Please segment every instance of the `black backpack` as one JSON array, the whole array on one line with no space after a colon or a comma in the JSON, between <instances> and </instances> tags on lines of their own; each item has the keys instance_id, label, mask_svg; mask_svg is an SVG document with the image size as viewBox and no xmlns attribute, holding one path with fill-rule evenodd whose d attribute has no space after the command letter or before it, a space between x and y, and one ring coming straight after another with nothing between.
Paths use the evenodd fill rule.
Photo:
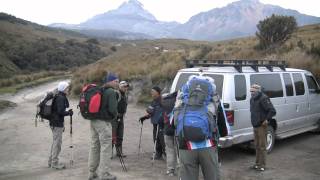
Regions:
<instances>
[{"instance_id":1,"label":"black backpack","mask_svg":"<svg viewBox=\"0 0 320 180\"><path fill-rule=\"evenodd\" d=\"M57 95L57 92L55 91L51 92L48 92L43 99L42 98L37 106L37 112L36 116L37 118L40 117L42 119L51 120L52 115L53 113L52 108L53 102Z\"/></svg>"}]
</instances>

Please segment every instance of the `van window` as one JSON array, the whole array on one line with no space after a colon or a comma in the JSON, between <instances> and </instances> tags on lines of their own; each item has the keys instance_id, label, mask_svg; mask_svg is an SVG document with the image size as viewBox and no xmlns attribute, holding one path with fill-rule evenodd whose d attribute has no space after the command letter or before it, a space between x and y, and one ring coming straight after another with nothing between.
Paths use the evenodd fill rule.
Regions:
<instances>
[{"instance_id":1,"label":"van window","mask_svg":"<svg viewBox=\"0 0 320 180\"><path fill-rule=\"evenodd\" d=\"M223 75L211 74L204 74L204 76L208 76L214 79L215 84L216 86L216 90L220 97L222 97L222 90L224 77Z\"/></svg>"},{"instance_id":2,"label":"van window","mask_svg":"<svg viewBox=\"0 0 320 180\"><path fill-rule=\"evenodd\" d=\"M238 101L245 100L246 98L247 87L246 86L246 80L244 75L235 75L234 79L235 91L235 99Z\"/></svg>"},{"instance_id":3,"label":"van window","mask_svg":"<svg viewBox=\"0 0 320 180\"><path fill-rule=\"evenodd\" d=\"M318 90L319 88L314 78L311 76L306 75L305 78L306 76L307 83L309 90L310 93L315 93L315 90Z\"/></svg>"},{"instance_id":4,"label":"van window","mask_svg":"<svg viewBox=\"0 0 320 180\"><path fill-rule=\"evenodd\" d=\"M283 97L283 90L281 81L280 76L280 74L253 74L252 76L251 74L250 81L251 85L254 84L259 84L262 88L263 92L270 98L281 97Z\"/></svg>"},{"instance_id":5,"label":"van window","mask_svg":"<svg viewBox=\"0 0 320 180\"><path fill-rule=\"evenodd\" d=\"M296 91L296 92L297 97L299 95L304 95L305 93L305 91L303 79L301 74L299 73L293 73L293 78Z\"/></svg>"},{"instance_id":6,"label":"van window","mask_svg":"<svg viewBox=\"0 0 320 180\"><path fill-rule=\"evenodd\" d=\"M183 85L187 82L189 77L192 75L198 75L200 74L192 73L181 73L178 80L177 84L175 88L175 92L176 91L180 90Z\"/></svg>"},{"instance_id":7,"label":"van window","mask_svg":"<svg viewBox=\"0 0 320 180\"><path fill-rule=\"evenodd\" d=\"M208 76L214 79L215 81L216 88L217 92L218 93L220 97L222 97L222 93L223 79L223 75L211 74L204 74L204 76ZM175 91L180 90L183 85L187 82L188 78L192 75L200 75L196 73L181 73L178 80L177 84L175 88Z\"/></svg>"},{"instance_id":8,"label":"van window","mask_svg":"<svg viewBox=\"0 0 320 180\"><path fill-rule=\"evenodd\" d=\"M293 88L292 79L290 75L291 74L286 73L284 74L283 75L284 82L285 84L286 92L287 96L292 96L294 95Z\"/></svg>"}]
</instances>

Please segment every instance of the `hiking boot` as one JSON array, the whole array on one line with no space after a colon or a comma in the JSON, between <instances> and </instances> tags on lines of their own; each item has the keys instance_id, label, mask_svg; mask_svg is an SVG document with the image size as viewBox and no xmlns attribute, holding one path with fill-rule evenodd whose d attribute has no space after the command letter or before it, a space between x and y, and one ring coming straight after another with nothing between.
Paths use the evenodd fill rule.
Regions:
<instances>
[{"instance_id":1,"label":"hiking boot","mask_svg":"<svg viewBox=\"0 0 320 180\"><path fill-rule=\"evenodd\" d=\"M117 157L123 156L121 157L126 158L127 156L123 154L121 155L122 154L117 154Z\"/></svg>"},{"instance_id":2,"label":"hiking boot","mask_svg":"<svg viewBox=\"0 0 320 180\"><path fill-rule=\"evenodd\" d=\"M58 170L65 169L65 164L61 163L55 163L57 164L53 164L52 163L51 168L53 168Z\"/></svg>"},{"instance_id":3,"label":"hiking boot","mask_svg":"<svg viewBox=\"0 0 320 180\"><path fill-rule=\"evenodd\" d=\"M98 176L96 172L90 172L88 178L88 180L93 180L97 178Z\"/></svg>"},{"instance_id":4,"label":"hiking boot","mask_svg":"<svg viewBox=\"0 0 320 180\"><path fill-rule=\"evenodd\" d=\"M257 171L261 171L261 172L265 171L265 168L261 167L257 168Z\"/></svg>"},{"instance_id":5,"label":"hiking boot","mask_svg":"<svg viewBox=\"0 0 320 180\"><path fill-rule=\"evenodd\" d=\"M167 170L166 175L168 175L170 177L175 176L175 175L174 171L175 172L172 168L172 170Z\"/></svg>"},{"instance_id":6,"label":"hiking boot","mask_svg":"<svg viewBox=\"0 0 320 180\"><path fill-rule=\"evenodd\" d=\"M161 154L155 154L154 157L155 160L163 160L163 158ZM153 156L152 155L151 160L153 160Z\"/></svg>"},{"instance_id":7,"label":"hiking boot","mask_svg":"<svg viewBox=\"0 0 320 180\"><path fill-rule=\"evenodd\" d=\"M112 175L109 173L107 173L106 176L105 176L99 179L102 180L116 180L117 179L116 176Z\"/></svg>"}]
</instances>

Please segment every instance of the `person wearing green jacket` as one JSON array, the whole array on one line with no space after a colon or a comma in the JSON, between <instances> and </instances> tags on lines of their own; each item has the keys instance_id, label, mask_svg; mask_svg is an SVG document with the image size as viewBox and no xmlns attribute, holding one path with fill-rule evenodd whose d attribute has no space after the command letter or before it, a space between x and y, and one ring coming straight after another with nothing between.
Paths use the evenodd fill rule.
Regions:
<instances>
[{"instance_id":1,"label":"person wearing green jacket","mask_svg":"<svg viewBox=\"0 0 320 180\"><path fill-rule=\"evenodd\" d=\"M100 170L101 174L99 179L104 180L116 180L116 176L110 174L110 169L108 166L110 163L109 153L111 152L112 144L112 124L116 119L118 115L117 108L118 102L116 97L116 93L115 89L118 87L119 81L118 77L112 73L108 73L104 80L104 84L102 90L103 92L101 101L100 112L100 119L90 120L91 138L91 146L89 156L89 175L88 179L92 180L98 177L96 172L100 164Z\"/></svg>"}]
</instances>

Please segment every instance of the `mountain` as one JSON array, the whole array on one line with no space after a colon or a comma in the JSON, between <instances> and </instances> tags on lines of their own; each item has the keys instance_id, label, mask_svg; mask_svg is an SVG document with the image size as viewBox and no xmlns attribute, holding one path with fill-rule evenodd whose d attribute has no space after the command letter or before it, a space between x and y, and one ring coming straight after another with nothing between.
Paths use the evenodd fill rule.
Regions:
<instances>
[{"instance_id":1,"label":"mountain","mask_svg":"<svg viewBox=\"0 0 320 180\"><path fill-rule=\"evenodd\" d=\"M295 10L285 9L279 6L270 5L259 2L259 0L242 0L234 2L222 8L216 8L209 11L200 13L190 18L186 23L182 24L175 22L163 22L159 21L149 12L148 12L138 0L130 0L125 2L118 8L96 16L78 25L58 24L52 24L51 27L60 27L70 29L85 30L85 34L98 36L109 37L116 34L116 38L127 39L125 38L134 39L167 38L183 38L195 40L221 40L254 35L258 22L273 14L294 16L297 20L299 26L310 24L320 23L320 18L299 13L299 12Z\"/></svg>"},{"instance_id":2,"label":"mountain","mask_svg":"<svg viewBox=\"0 0 320 180\"><path fill-rule=\"evenodd\" d=\"M162 22L157 20L151 13L144 9L142 4L136 0L130 0L125 2L118 8L114 10L109 11L105 13L97 15L78 25L58 24L58 23L49 25L52 27L60 27L70 29L78 29L85 30L86 34L92 34L97 35L101 34L102 30L105 30L106 32L103 37L109 37L111 32L118 34L121 34L121 31L126 34L121 39L141 39L160 38L173 37L172 33L172 29L176 28L179 24L175 22ZM98 34L96 30L100 30ZM122 31L125 30L125 32Z\"/></svg>"},{"instance_id":3,"label":"mountain","mask_svg":"<svg viewBox=\"0 0 320 180\"><path fill-rule=\"evenodd\" d=\"M253 35L256 31L256 26L260 21L273 14L282 15L294 16L296 19L299 26L310 24L320 23L320 18L318 17L310 16L302 14L297 11L283 8L278 6L264 4L259 2L258 0L240 0L232 3L222 8L216 8L211 10L207 12L200 13L190 18L189 21L179 27L176 32L181 35L179 37L198 40L220 40Z\"/></svg>"}]
</instances>

